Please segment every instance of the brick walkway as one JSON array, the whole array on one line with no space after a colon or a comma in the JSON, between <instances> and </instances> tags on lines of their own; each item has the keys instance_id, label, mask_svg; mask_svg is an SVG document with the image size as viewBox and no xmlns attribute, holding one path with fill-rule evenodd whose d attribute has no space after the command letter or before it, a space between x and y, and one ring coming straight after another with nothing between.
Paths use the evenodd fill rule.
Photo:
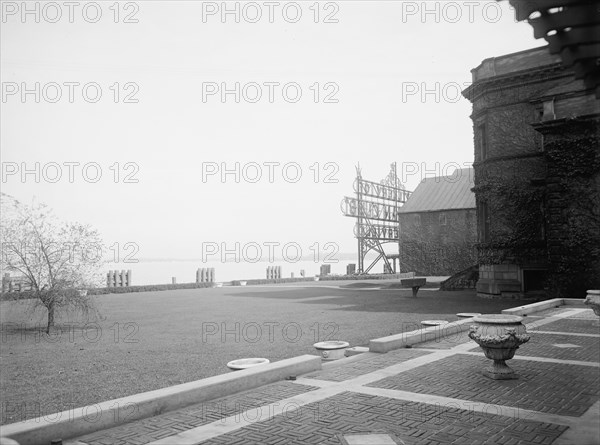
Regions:
<instances>
[{"instance_id":1,"label":"brick walkway","mask_svg":"<svg viewBox=\"0 0 600 445\"><path fill-rule=\"evenodd\" d=\"M533 314L525 319L532 338L530 342L522 346L509 364L521 377L517 380L492 380L483 376L480 371L491 363L465 334L383 354L367 353L326 365L322 370L302 377L164 414L78 438L79 443L91 445L246 444L341 444L343 435L362 434L385 434L400 444L600 444L600 329L597 318L585 306L564 306Z\"/></svg>"},{"instance_id":2,"label":"brick walkway","mask_svg":"<svg viewBox=\"0 0 600 445\"><path fill-rule=\"evenodd\" d=\"M204 403L195 405L107 430L88 435L78 440L90 445L125 444L145 444L196 427L231 417L266 404L274 404L280 401L318 388L304 385L296 385L289 382L281 382L262 387L258 389Z\"/></svg>"}]
</instances>

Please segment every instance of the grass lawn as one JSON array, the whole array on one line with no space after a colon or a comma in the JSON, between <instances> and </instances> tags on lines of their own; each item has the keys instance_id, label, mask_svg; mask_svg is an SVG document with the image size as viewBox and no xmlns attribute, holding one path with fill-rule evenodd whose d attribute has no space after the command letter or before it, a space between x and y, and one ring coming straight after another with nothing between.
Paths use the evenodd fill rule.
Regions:
<instances>
[{"instance_id":1,"label":"grass lawn","mask_svg":"<svg viewBox=\"0 0 600 445\"><path fill-rule=\"evenodd\" d=\"M41 312L28 317L18 302L0 302L2 330L0 361L1 424L12 423L30 418L228 372L225 364L230 360L247 357L264 357L274 361L305 354L316 354L312 343L329 339L346 340L353 346L366 345L372 339L414 329L423 319L443 319L454 321L458 312L496 313L503 309L516 306L518 302L479 299L473 291L444 292L422 289L417 299L412 298L410 289L385 289L337 288L349 285L347 281L268 286L233 287L103 295L95 298L105 319L96 323L58 318L57 330L50 338L41 332L46 316Z\"/></svg>"}]
</instances>

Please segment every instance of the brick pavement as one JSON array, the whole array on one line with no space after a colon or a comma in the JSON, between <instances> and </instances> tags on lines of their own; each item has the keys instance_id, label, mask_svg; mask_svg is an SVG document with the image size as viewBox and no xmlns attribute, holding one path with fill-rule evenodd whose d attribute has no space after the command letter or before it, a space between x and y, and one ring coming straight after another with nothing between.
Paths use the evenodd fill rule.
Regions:
<instances>
[{"instance_id":1,"label":"brick pavement","mask_svg":"<svg viewBox=\"0 0 600 445\"><path fill-rule=\"evenodd\" d=\"M339 444L342 434L389 434L404 444L600 444L600 433L597 420L600 413L600 359L598 351L599 339L590 327L595 320L587 308L567 306L533 314L525 320L532 330L532 341L520 348L509 364L521 377L517 380L494 381L483 376L480 371L490 364L477 345L464 336L425 343L379 355L370 353L302 377L294 382L281 382L244 393L176 411L79 438L82 443L97 445L150 443L154 445L221 444Z\"/></svg>"},{"instance_id":2,"label":"brick pavement","mask_svg":"<svg viewBox=\"0 0 600 445\"><path fill-rule=\"evenodd\" d=\"M552 358L560 360L573 360L588 361L596 363L600 362L600 349L598 345L600 341L600 337L564 335L557 333L548 334L546 333L537 333L534 331L530 333L531 337L530 341L519 348L517 354L524 356L531 356Z\"/></svg>"},{"instance_id":3,"label":"brick pavement","mask_svg":"<svg viewBox=\"0 0 600 445\"><path fill-rule=\"evenodd\" d=\"M540 330L560 332L577 333L583 333L600 335L600 327L597 323L597 320L576 319L572 318L565 319L561 319L548 324L540 328Z\"/></svg>"},{"instance_id":4,"label":"brick pavement","mask_svg":"<svg viewBox=\"0 0 600 445\"><path fill-rule=\"evenodd\" d=\"M570 319L578 319L591 320L595 321L595 323L597 326L599 321L598 318L592 310L587 310L574 315L567 317ZM584 308L590 309L585 304L581 304L583 305L577 307Z\"/></svg>"},{"instance_id":5,"label":"brick pavement","mask_svg":"<svg viewBox=\"0 0 600 445\"><path fill-rule=\"evenodd\" d=\"M492 380L482 375L480 370L489 365L490 361L483 356L455 355L441 360L431 367L420 367L373 383L367 386L430 394L492 404L508 405L537 411L567 415L581 415L598 399L600 380L599 369L594 367L574 367L570 365L534 362L525 360L511 360L509 364L521 377L517 380Z\"/></svg>"},{"instance_id":6,"label":"brick pavement","mask_svg":"<svg viewBox=\"0 0 600 445\"><path fill-rule=\"evenodd\" d=\"M212 444L233 444L237 443L254 444L275 443L336 445L340 443L337 436L341 434L364 433L386 433L395 435L407 444L493 444L510 443L510 438L515 438L519 441L528 440L533 443L549 444L567 429L565 427L458 409L451 407L437 406L349 392L345 392L329 399L336 408L333 412L325 412L317 418L313 417L309 411L305 412L301 411L288 417L283 415L269 421L268 425L254 424L229 434L223 435L201 443Z\"/></svg>"},{"instance_id":7,"label":"brick pavement","mask_svg":"<svg viewBox=\"0 0 600 445\"><path fill-rule=\"evenodd\" d=\"M392 351L387 354L377 354L367 359L359 356L355 362L348 363L343 366L330 367L318 372L305 376L305 378L312 378L322 380L339 382L370 373L378 369L415 358L429 353L430 352L415 350L410 350Z\"/></svg>"},{"instance_id":8,"label":"brick pavement","mask_svg":"<svg viewBox=\"0 0 600 445\"><path fill-rule=\"evenodd\" d=\"M451 336L416 344L412 347L419 349L449 349L459 345L472 342L468 336L468 331L464 331ZM473 344L474 348L477 345Z\"/></svg>"},{"instance_id":9,"label":"brick pavement","mask_svg":"<svg viewBox=\"0 0 600 445\"><path fill-rule=\"evenodd\" d=\"M317 388L304 385L293 384L289 382L280 382L242 393L191 406L136 422L128 423L121 426L80 437L80 441L90 445L137 445L154 441L188 429L204 425L242 413L265 404L273 404L285 399Z\"/></svg>"}]
</instances>

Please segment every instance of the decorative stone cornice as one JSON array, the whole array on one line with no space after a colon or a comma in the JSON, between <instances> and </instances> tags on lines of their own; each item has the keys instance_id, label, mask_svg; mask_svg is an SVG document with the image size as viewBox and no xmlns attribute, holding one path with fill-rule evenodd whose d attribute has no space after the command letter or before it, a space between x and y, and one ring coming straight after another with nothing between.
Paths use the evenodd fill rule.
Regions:
<instances>
[{"instance_id":1,"label":"decorative stone cornice","mask_svg":"<svg viewBox=\"0 0 600 445\"><path fill-rule=\"evenodd\" d=\"M535 84L563 77L571 77L573 74L559 63L536 68L527 69L474 81L469 87L462 91L462 95L473 103L484 94L501 91L501 90Z\"/></svg>"}]
</instances>

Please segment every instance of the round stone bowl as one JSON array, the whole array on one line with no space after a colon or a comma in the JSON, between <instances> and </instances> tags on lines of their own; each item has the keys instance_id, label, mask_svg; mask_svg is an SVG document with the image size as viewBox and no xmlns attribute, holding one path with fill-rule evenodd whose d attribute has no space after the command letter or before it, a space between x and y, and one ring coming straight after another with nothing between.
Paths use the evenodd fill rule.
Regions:
<instances>
[{"instance_id":1,"label":"round stone bowl","mask_svg":"<svg viewBox=\"0 0 600 445\"><path fill-rule=\"evenodd\" d=\"M482 315L481 313L457 313L456 315L460 318L471 318Z\"/></svg>"},{"instance_id":2,"label":"round stone bowl","mask_svg":"<svg viewBox=\"0 0 600 445\"><path fill-rule=\"evenodd\" d=\"M319 281L319 277L317 276L315 276L314 279L314 281Z\"/></svg>"},{"instance_id":3,"label":"round stone bowl","mask_svg":"<svg viewBox=\"0 0 600 445\"><path fill-rule=\"evenodd\" d=\"M344 357L346 348L350 346L348 342L333 340L331 341L325 341L316 343L313 345L317 350L323 361L330 361L340 359Z\"/></svg>"},{"instance_id":4,"label":"round stone bowl","mask_svg":"<svg viewBox=\"0 0 600 445\"><path fill-rule=\"evenodd\" d=\"M446 321L447 320L423 320L422 322L421 320L421 325L427 327L444 325L450 322Z\"/></svg>"},{"instance_id":5,"label":"round stone bowl","mask_svg":"<svg viewBox=\"0 0 600 445\"><path fill-rule=\"evenodd\" d=\"M240 281L240 286L245 286L247 285L247 281Z\"/></svg>"},{"instance_id":6,"label":"round stone bowl","mask_svg":"<svg viewBox=\"0 0 600 445\"><path fill-rule=\"evenodd\" d=\"M233 370L241 370L270 363L269 359L263 358L245 358L231 361L227 363L227 367Z\"/></svg>"},{"instance_id":7,"label":"round stone bowl","mask_svg":"<svg viewBox=\"0 0 600 445\"><path fill-rule=\"evenodd\" d=\"M219 288L223 287L223 283L221 282L217 282L219 283L214 283L212 287L215 288Z\"/></svg>"}]
</instances>

